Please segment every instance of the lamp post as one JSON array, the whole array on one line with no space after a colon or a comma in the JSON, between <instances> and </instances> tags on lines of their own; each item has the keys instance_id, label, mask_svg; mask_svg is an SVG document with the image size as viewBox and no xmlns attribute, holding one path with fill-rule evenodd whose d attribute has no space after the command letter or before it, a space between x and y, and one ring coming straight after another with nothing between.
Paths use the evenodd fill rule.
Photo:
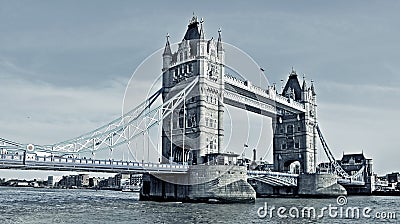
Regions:
<instances>
[{"instance_id":1,"label":"lamp post","mask_svg":"<svg viewBox=\"0 0 400 224\"><path fill-rule=\"evenodd\" d=\"M245 162L244 160L245 152L246 148L248 148L248 146L245 142L244 144L244 148L242 154L242 162L243 166Z\"/></svg>"}]
</instances>

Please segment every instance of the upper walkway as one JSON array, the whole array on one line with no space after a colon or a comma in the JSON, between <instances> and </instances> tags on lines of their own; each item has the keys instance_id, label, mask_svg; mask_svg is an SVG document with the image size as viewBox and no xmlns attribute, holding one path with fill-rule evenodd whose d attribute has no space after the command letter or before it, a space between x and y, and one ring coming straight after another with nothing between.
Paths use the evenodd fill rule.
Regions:
<instances>
[{"instance_id":1,"label":"upper walkway","mask_svg":"<svg viewBox=\"0 0 400 224\"><path fill-rule=\"evenodd\" d=\"M236 78L232 76L226 74L224 77L224 103L236 107L250 111L260 114L268 116L281 115L283 110L293 113L298 113L305 112L304 104L276 93L275 87L270 87L266 90L252 84L248 81L243 81Z\"/></svg>"}]
</instances>

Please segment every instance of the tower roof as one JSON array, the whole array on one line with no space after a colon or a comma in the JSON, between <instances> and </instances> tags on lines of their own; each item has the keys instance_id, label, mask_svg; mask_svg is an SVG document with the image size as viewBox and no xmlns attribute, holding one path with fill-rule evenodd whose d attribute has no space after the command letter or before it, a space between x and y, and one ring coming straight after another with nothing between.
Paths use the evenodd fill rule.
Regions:
<instances>
[{"instance_id":1,"label":"tower roof","mask_svg":"<svg viewBox=\"0 0 400 224\"><path fill-rule=\"evenodd\" d=\"M168 33L166 37L167 41L166 39L166 44L164 50L163 55L172 55L172 54L169 41L169 35Z\"/></svg>"},{"instance_id":2,"label":"tower roof","mask_svg":"<svg viewBox=\"0 0 400 224\"><path fill-rule=\"evenodd\" d=\"M301 91L302 91L297 75L296 71L292 68L292 70L289 76L289 78L283 90L282 95L286 95L285 94L289 89L290 87L290 90L294 91L295 96L295 100L301 100Z\"/></svg>"},{"instance_id":3,"label":"tower roof","mask_svg":"<svg viewBox=\"0 0 400 224\"><path fill-rule=\"evenodd\" d=\"M193 16L189 23L188 28L183 39L185 40L200 39L200 34L198 28L199 23L196 16L194 14Z\"/></svg>"}]
</instances>

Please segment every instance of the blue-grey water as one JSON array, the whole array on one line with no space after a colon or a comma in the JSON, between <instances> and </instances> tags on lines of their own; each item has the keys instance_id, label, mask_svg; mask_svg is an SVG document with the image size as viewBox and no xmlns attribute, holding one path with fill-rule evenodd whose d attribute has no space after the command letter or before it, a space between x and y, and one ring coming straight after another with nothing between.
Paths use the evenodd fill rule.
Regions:
<instances>
[{"instance_id":1,"label":"blue-grey water","mask_svg":"<svg viewBox=\"0 0 400 224\"><path fill-rule=\"evenodd\" d=\"M260 198L253 204L217 204L195 203L166 203L138 201L138 194L130 192L85 190L79 189L68 190L64 189L45 189L0 187L0 223L110 223L374 223L381 221L395 223L400 219L388 219L374 218L376 214L389 213L400 215L400 197L378 196L359 196L347 197L347 205L339 206L335 198L316 199L292 198ZM360 213L360 218L338 217L334 212L331 218L328 212L322 213L324 217L308 218L306 213L305 217L295 218L288 215L291 208L292 215L296 217L296 209L300 211L304 207L314 207L317 211L317 216L321 214L319 210L330 205L340 208L357 207L361 212L366 207L372 209L366 214L372 217L364 217ZM258 217L265 215L264 210L258 208L265 207L266 202L269 210L273 205L275 208L272 213L268 213L264 218ZM283 207L281 211L287 210L281 214L287 218L279 218L276 209Z\"/></svg>"}]
</instances>

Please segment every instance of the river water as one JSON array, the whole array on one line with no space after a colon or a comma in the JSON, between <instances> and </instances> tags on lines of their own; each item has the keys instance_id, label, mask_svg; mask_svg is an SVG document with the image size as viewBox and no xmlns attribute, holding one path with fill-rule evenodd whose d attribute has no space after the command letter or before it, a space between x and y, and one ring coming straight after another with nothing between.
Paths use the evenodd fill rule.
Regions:
<instances>
[{"instance_id":1,"label":"river water","mask_svg":"<svg viewBox=\"0 0 400 224\"><path fill-rule=\"evenodd\" d=\"M100 191L76 189L45 189L0 187L0 223L72 223L76 224L81 223L243 223L369 223L384 222L397 223L400 219L400 197L378 196L351 196L347 198L347 204L338 203L336 198L315 199L295 198L259 198L252 204L217 204L195 203L166 203L138 201L138 194L130 192L110 191ZM301 210L305 207L316 209L316 218L309 217L306 208L304 216ZM353 217L350 209L347 218L345 210L349 208L358 208L361 217L356 217L356 211ZM396 212L396 220L392 217ZM381 218L386 215L391 218ZM331 206L331 213L329 213L329 206ZM323 210L324 206L328 209ZM343 212L339 213L342 208Z\"/></svg>"}]
</instances>

